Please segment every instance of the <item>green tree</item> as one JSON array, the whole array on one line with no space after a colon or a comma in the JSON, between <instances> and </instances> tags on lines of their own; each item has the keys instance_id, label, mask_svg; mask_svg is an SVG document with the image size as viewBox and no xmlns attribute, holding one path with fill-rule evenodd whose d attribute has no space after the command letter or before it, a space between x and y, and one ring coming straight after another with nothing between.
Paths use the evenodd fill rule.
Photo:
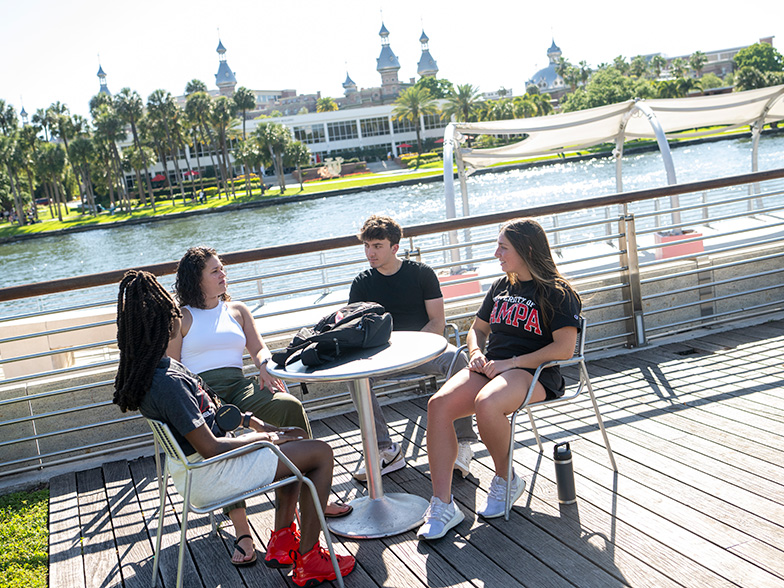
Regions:
<instances>
[{"instance_id":1,"label":"green tree","mask_svg":"<svg viewBox=\"0 0 784 588\"><path fill-rule=\"evenodd\" d=\"M685 62L682 58L678 57L673 60L670 65L670 70L675 78L681 78L685 76L687 67Z\"/></svg>"},{"instance_id":2,"label":"green tree","mask_svg":"<svg viewBox=\"0 0 784 588\"><path fill-rule=\"evenodd\" d=\"M336 111L338 110L338 106L334 99L330 97L322 97L317 100L316 107L316 112L325 112Z\"/></svg>"},{"instance_id":3,"label":"green tree","mask_svg":"<svg viewBox=\"0 0 784 588\"><path fill-rule=\"evenodd\" d=\"M5 101L0 99L0 130L2 134L0 138L0 159L9 179L16 215L21 226L28 223L24 213L22 197L17 175L18 171L23 165L20 148L19 148L17 127L18 121L15 110L11 105L6 105Z\"/></svg>"},{"instance_id":4,"label":"green tree","mask_svg":"<svg viewBox=\"0 0 784 588\"><path fill-rule=\"evenodd\" d=\"M630 75L635 77L640 78L644 77L648 71L648 63L644 57L640 55L638 55L633 58L631 62L629 71Z\"/></svg>"},{"instance_id":5,"label":"green tree","mask_svg":"<svg viewBox=\"0 0 784 588\"><path fill-rule=\"evenodd\" d=\"M661 54L657 54L651 57L650 63L650 67L652 70L654 75L654 79L657 79L661 77L661 72L665 69L667 62L665 58Z\"/></svg>"},{"instance_id":6,"label":"green tree","mask_svg":"<svg viewBox=\"0 0 784 588\"><path fill-rule=\"evenodd\" d=\"M702 77L702 70L708 60L707 56L701 51L696 51L690 56L689 60L689 64L691 68L695 73L697 77Z\"/></svg>"},{"instance_id":7,"label":"green tree","mask_svg":"<svg viewBox=\"0 0 784 588\"><path fill-rule=\"evenodd\" d=\"M299 141L292 141L286 145L284 156L284 164L289 167L296 167L300 183L300 191L303 191L303 178L301 168L301 166L310 164L311 158L311 153L307 145Z\"/></svg>"},{"instance_id":8,"label":"green tree","mask_svg":"<svg viewBox=\"0 0 784 588\"><path fill-rule=\"evenodd\" d=\"M421 116L436 114L438 109L435 101L426 89L413 86L403 91L395 101L392 113L393 117L398 120L409 120L415 125L418 149L418 153L422 154L421 129Z\"/></svg>"},{"instance_id":9,"label":"green tree","mask_svg":"<svg viewBox=\"0 0 784 588\"><path fill-rule=\"evenodd\" d=\"M272 164L278 179L281 194L285 193L285 181L284 174L283 159L287 145L294 140L287 127L278 123L266 122L259 125L255 131L255 137L261 148L269 152L269 160Z\"/></svg>"},{"instance_id":10,"label":"green tree","mask_svg":"<svg viewBox=\"0 0 784 588\"><path fill-rule=\"evenodd\" d=\"M241 113L242 127L242 137L244 141L246 138L246 128L247 112L252 110L255 108L256 102L255 96L252 91L244 87L238 87L232 98L236 109L236 112Z\"/></svg>"},{"instance_id":11,"label":"green tree","mask_svg":"<svg viewBox=\"0 0 784 588\"><path fill-rule=\"evenodd\" d=\"M213 138L211 121L212 117L213 105L210 97L206 92L198 91L187 96L185 112L197 131L198 135L198 143L209 149L209 154L213 165L213 169L218 170L219 168L215 158L216 153L215 142ZM218 195L221 190L219 185ZM223 190L227 189L224 185Z\"/></svg>"},{"instance_id":12,"label":"green tree","mask_svg":"<svg viewBox=\"0 0 784 588\"><path fill-rule=\"evenodd\" d=\"M717 88L724 87L725 83L720 77L713 73L707 73L700 78L700 84L703 90L708 90L713 88Z\"/></svg>"},{"instance_id":13,"label":"green tree","mask_svg":"<svg viewBox=\"0 0 784 588\"><path fill-rule=\"evenodd\" d=\"M470 84L461 84L454 87L446 99L446 103L443 110L443 116L449 119L453 118L459 122L469 122L475 120L475 113L477 105L481 99L481 95L478 88Z\"/></svg>"},{"instance_id":14,"label":"green tree","mask_svg":"<svg viewBox=\"0 0 784 588\"><path fill-rule=\"evenodd\" d=\"M768 86L768 80L764 74L761 71L754 67L748 66L744 66L735 72L734 81L734 86L737 91L744 91L754 89L763 88Z\"/></svg>"},{"instance_id":15,"label":"green tree","mask_svg":"<svg viewBox=\"0 0 784 588\"><path fill-rule=\"evenodd\" d=\"M186 84L185 93L186 96L198 92L207 92L207 87L205 83L197 79L193 79Z\"/></svg>"},{"instance_id":16,"label":"green tree","mask_svg":"<svg viewBox=\"0 0 784 588\"><path fill-rule=\"evenodd\" d=\"M430 76L420 78L415 84L415 87L427 89L431 96L435 99L447 99L454 90L454 85L448 79L440 79Z\"/></svg>"},{"instance_id":17,"label":"green tree","mask_svg":"<svg viewBox=\"0 0 784 588\"><path fill-rule=\"evenodd\" d=\"M138 125L144 114L143 102L138 93L127 87L121 90L115 98L115 102L117 113L126 124L130 125L134 144L139 155L144 173L148 192L150 196L150 201L153 212L156 212L155 199L152 187L147 159L147 153L143 148L141 141L139 137Z\"/></svg>"},{"instance_id":18,"label":"green tree","mask_svg":"<svg viewBox=\"0 0 784 588\"><path fill-rule=\"evenodd\" d=\"M781 54L770 44L766 43L757 43L740 50L732 59L737 70L747 67L751 67L761 72L767 72L771 71L778 72L784 71L784 59Z\"/></svg>"},{"instance_id":19,"label":"green tree","mask_svg":"<svg viewBox=\"0 0 784 588\"><path fill-rule=\"evenodd\" d=\"M217 135L218 144L221 154L221 172L223 176L224 185L228 184L232 197L236 197L230 159L229 160L228 149L229 131L234 120L234 104L227 96L220 96L215 99L212 115L212 119Z\"/></svg>"},{"instance_id":20,"label":"green tree","mask_svg":"<svg viewBox=\"0 0 784 588\"><path fill-rule=\"evenodd\" d=\"M181 111L173 97L168 91L158 89L151 93L147 101L147 111L153 127L163 130L168 152L171 156L174 166L181 197L185 202L185 194L182 184L179 163L179 148L175 141L172 129L176 126L181 115ZM165 153L161 153L161 159L164 169L164 174L171 189Z\"/></svg>"},{"instance_id":21,"label":"green tree","mask_svg":"<svg viewBox=\"0 0 784 588\"><path fill-rule=\"evenodd\" d=\"M122 119L116 112L114 102L95 101L95 108L91 107L93 111L93 123L95 130L95 138L98 151L104 159L110 196L110 205L115 206L114 195L114 187L118 186L120 202L125 204L126 212L130 213L130 198L123 181L122 164L117 144L125 140L127 135Z\"/></svg>"}]
</instances>

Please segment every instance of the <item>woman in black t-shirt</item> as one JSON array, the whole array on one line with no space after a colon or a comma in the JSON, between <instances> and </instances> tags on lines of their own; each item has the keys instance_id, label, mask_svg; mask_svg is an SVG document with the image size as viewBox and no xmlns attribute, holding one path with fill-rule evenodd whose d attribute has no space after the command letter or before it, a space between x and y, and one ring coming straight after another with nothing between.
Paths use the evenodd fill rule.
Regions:
<instances>
[{"instance_id":1,"label":"woman in black t-shirt","mask_svg":"<svg viewBox=\"0 0 784 588\"><path fill-rule=\"evenodd\" d=\"M557 270L544 231L538 223L529 219L518 219L509 222L501 229L495 254L507 276L496 281L487 294L467 335L469 366L455 374L428 402L427 447L434 495L423 526L417 535L422 539L438 539L463 519L451 496L452 464L457 453L457 442L452 425L456 419L475 413L480 435L494 461L495 471L486 506L476 512L486 518L501 516L504 512L509 444L511 429L507 416L521 405L529 388L535 369L546 361L568 359L574 354L581 304L579 296ZM550 368L543 373L535 387L531 403L563 395L564 383L558 368ZM521 495L524 484L514 475L512 482L513 502Z\"/></svg>"}]
</instances>

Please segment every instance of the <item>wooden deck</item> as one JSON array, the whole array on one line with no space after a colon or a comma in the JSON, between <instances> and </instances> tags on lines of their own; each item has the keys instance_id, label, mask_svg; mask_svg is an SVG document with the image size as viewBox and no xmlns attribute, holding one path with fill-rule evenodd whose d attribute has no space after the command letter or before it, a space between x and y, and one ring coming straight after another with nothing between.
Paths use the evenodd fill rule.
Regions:
<instances>
[{"instance_id":1,"label":"wooden deck","mask_svg":"<svg viewBox=\"0 0 784 588\"><path fill-rule=\"evenodd\" d=\"M478 442L471 477L454 481L454 494L467 516L454 532L436 543L417 543L413 532L384 540L338 541L337 549L357 556L358 567L346 580L346 587L493 586L565 587L569 586L710 587L784 587L784 320L588 362L620 472L614 476L587 400L538 412L537 424L546 443L544 455L540 454L523 418L517 432L516 467L528 486L508 521L476 519L475 510L483 503L492 473L486 451ZM57 477L51 481L50 587L149 586L157 501L154 460L143 459L132 462L114 462L97 469ZM228 563L233 530L227 521L218 538L209 535L207 517L192 518L185 587L294 586L289 577L262 565L238 571ZM384 407L394 436L403 437L409 467L384 477L385 491L403 491L430 497L425 446L426 397ZM365 489L350 476L360 461L357 416L353 413L312 423L315 435L331 443L336 455L334 492L348 500ZM578 496L577 504L558 507L551 456L553 440L572 439ZM174 586L180 497L170 488L174 508L167 511L160 586ZM249 508L259 550L263 551L271 526L273 507L269 497L260 497Z\"/></svg>"}]
</instances>

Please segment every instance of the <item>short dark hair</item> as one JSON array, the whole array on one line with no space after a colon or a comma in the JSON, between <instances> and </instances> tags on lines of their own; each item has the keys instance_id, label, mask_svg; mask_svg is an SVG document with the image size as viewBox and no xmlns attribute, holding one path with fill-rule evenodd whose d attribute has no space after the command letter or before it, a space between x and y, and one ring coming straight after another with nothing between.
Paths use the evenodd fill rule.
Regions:
<instances>
[{"instance_id":1,"label":"short dark hair","mask_svg":"<svg viewBox=\"0 0 784 588\"><path fill-rule=\"evenodd\" d=\"M393 219L387 216L373 215L366 220L358 236L359 240L363 242L374 240L382 240L386 239L390 241L391 245L398 245L403 236L403 231L401 226Z\"/></svg>"},{"instance_id":2,"label":"short dark hair","mask_svg":"<svg viewBox=\"0 0 784 588\"><path fill-rule=\"evenodd\" d=\"M180 306L188 305L194 308L205 308L205 303L204 295L201 289L201 283L202 273L209 258L214 256L220 258L215 249L207 246L196 246L189 248L178 264L174 287L176 299ZM230 300L228 293L223 293L219 299L226 301Z\"/></svg>"}]
</instances>

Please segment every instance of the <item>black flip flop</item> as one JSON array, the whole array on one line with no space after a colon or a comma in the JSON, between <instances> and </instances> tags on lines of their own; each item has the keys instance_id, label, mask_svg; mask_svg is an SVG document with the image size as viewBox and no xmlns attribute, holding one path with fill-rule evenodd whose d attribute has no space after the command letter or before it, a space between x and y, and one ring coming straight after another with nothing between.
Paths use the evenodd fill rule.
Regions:
<instances>
[{"instance_id":1,"label":"black flip flop","mask_svg":"<svg viewBox=\"0 0 784 588\"><path fill-rule=\"evenodd\" d=\"M353 510L353 506L352 506L341 501L337 501L331 504L331 506L342 507L346 507L346 510L337 514L328 514L325 509L324 514L325 518L339 518L344 517L350 514Z\"/></svg>"},{"instance_id":2,"label":"black flip flop","mask_svg":"<svg viewBox=\"0 0 784 588\"><path fill-rule=\"evenodd\" d=\"M249 567L255 565L257 561L257 554L255 549L251 560L239 562L235 562L231 560L232 565L236 567ZM242 554L243 556L247 555L244 549L239 546L239 542L244 539L248 538L252 539L252 536L248 534L244 534L236 539L234 542L234 548Z\"/></svg>"}]
</instances>

